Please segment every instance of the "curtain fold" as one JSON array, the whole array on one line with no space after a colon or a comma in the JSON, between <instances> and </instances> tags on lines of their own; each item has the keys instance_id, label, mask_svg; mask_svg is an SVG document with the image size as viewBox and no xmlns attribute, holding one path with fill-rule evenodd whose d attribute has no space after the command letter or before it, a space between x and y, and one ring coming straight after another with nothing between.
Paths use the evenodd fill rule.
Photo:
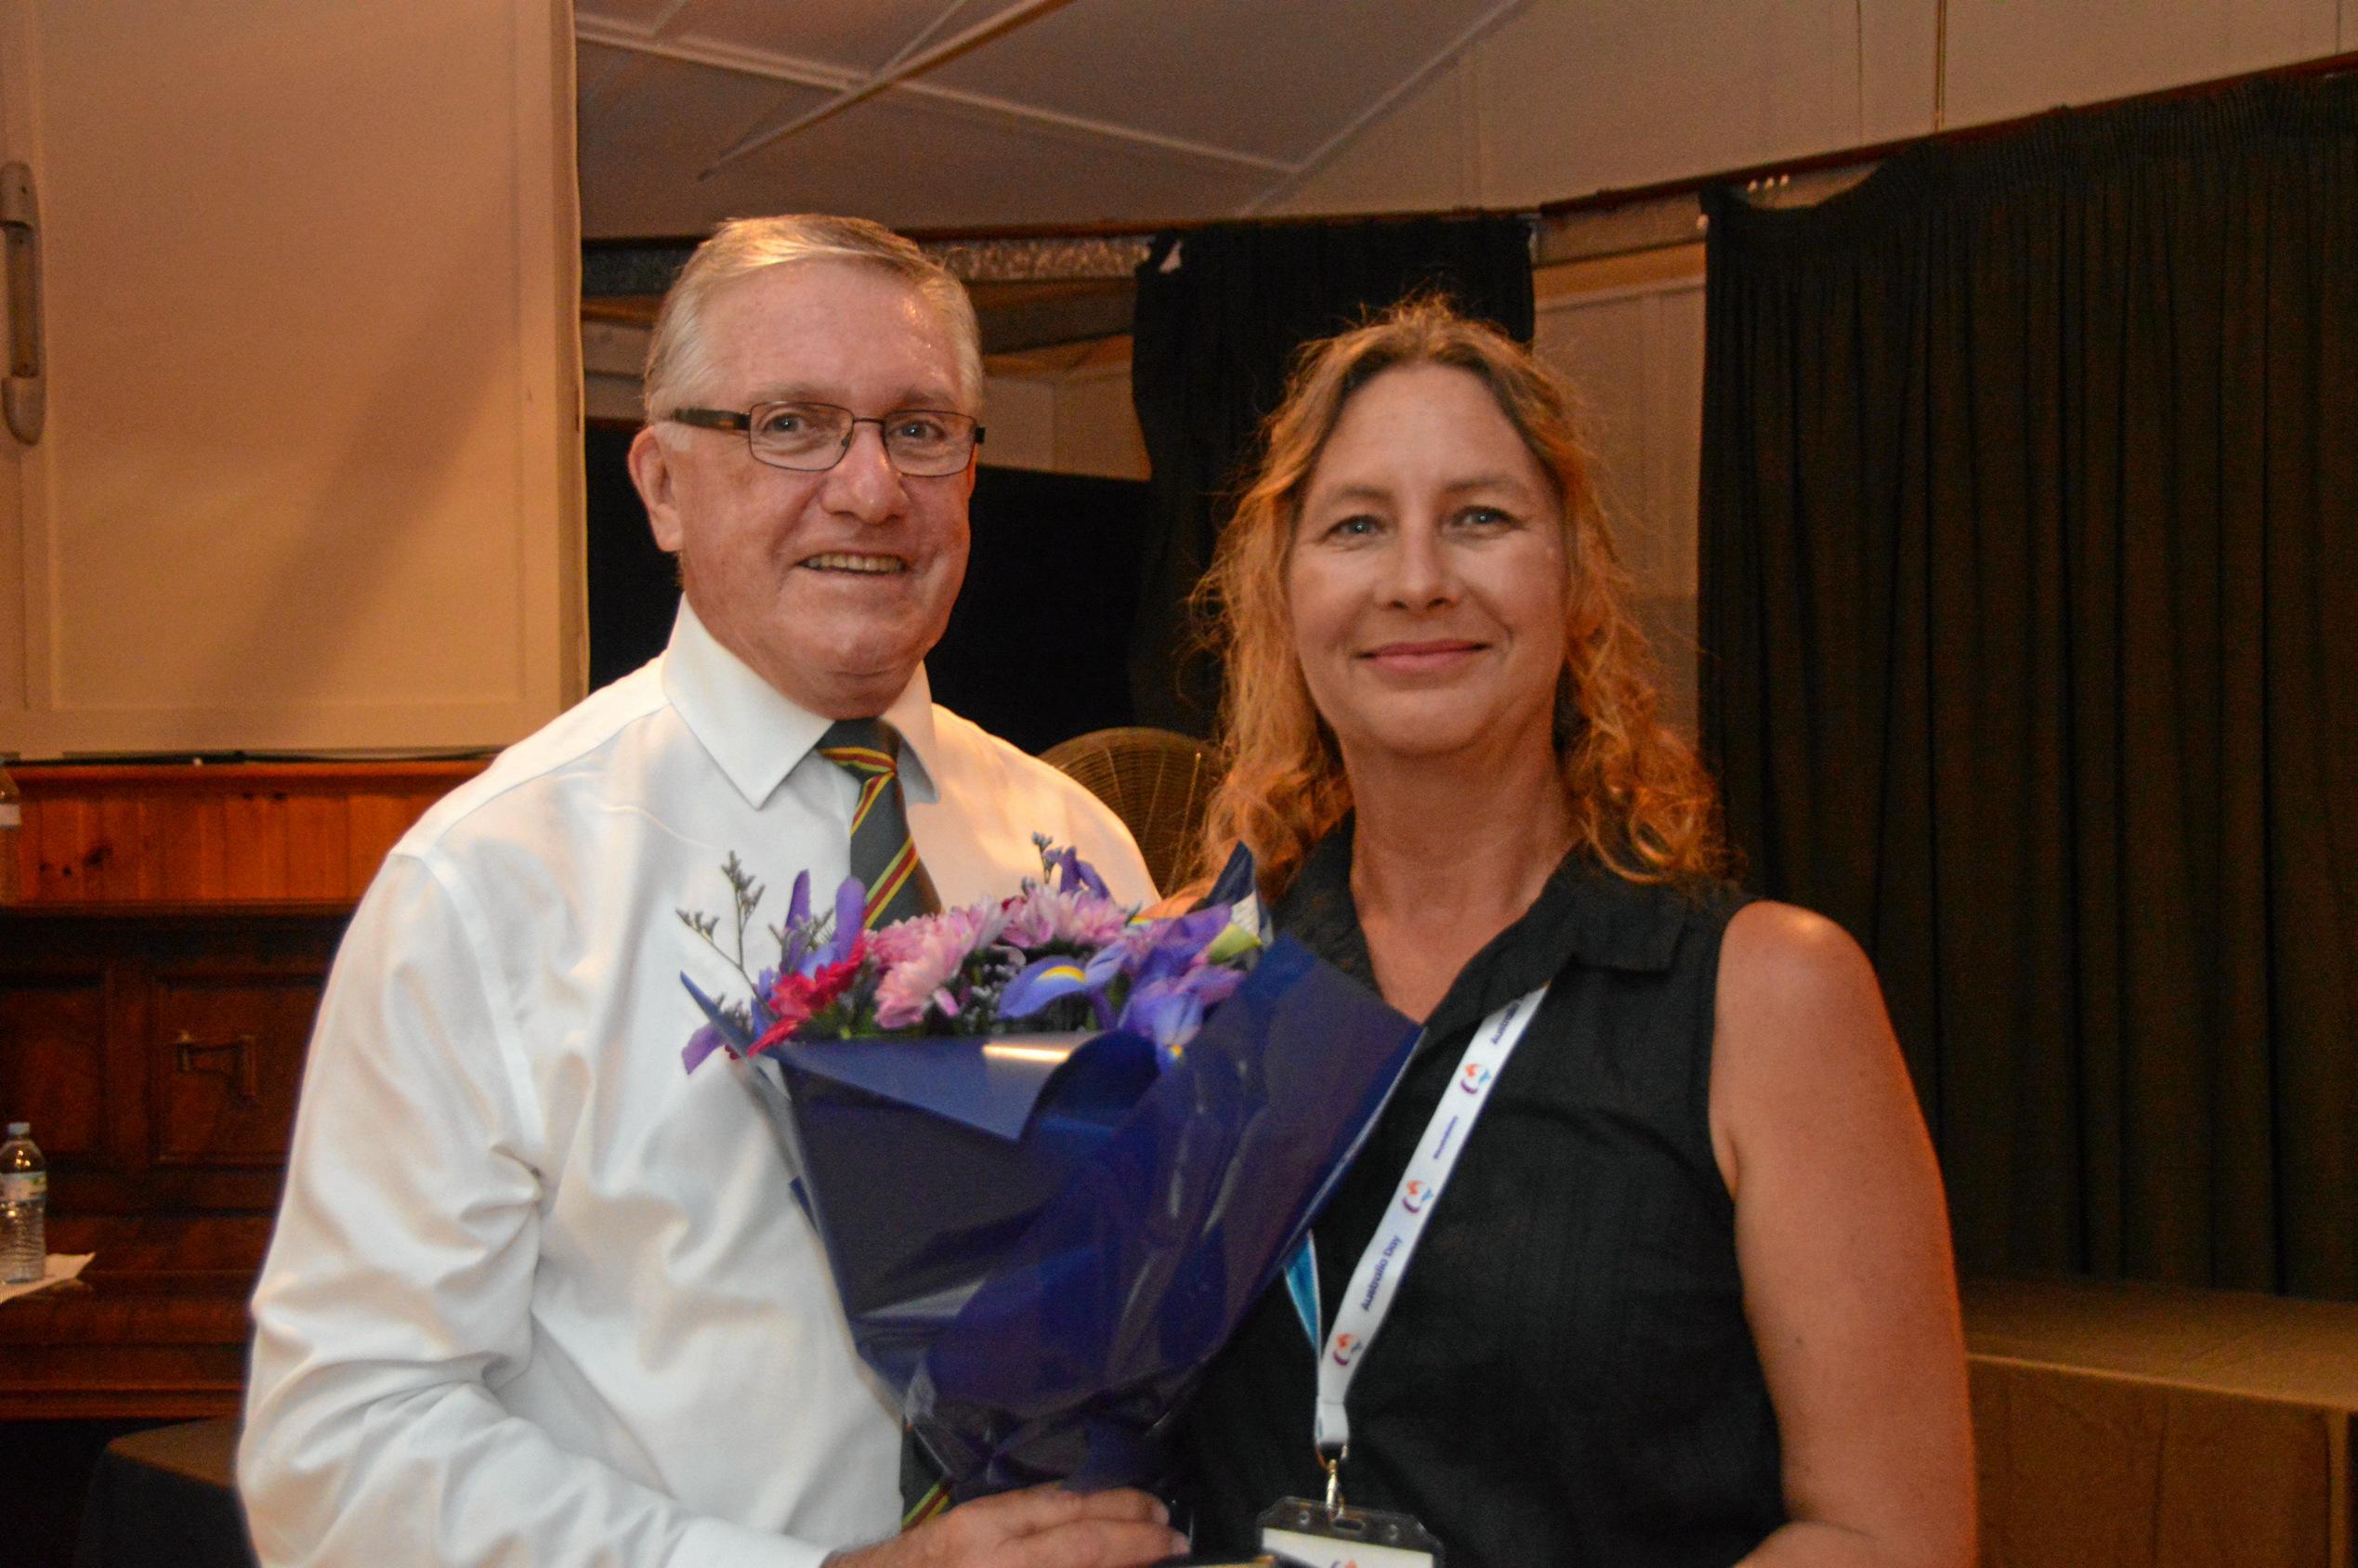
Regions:
<instances>
[{"instance_id":1,"label":"curtain fold","mask_svg":"<svg viewBox=\"0 0 2358 1568\"><path fill-rule=\"evenodd\" d=\"M2256 84L2203 99L2057 117L1998 141L1917 149L1812 210L1759 211L1725 189L1710 195L1701 583L1706 738L1754 884L1841 920L1875 957L1944 1161L1961 1264L1972 1271L2053 1269L2327 1296L2358 1297L2358 80Z\"/></svg>"},{"instance_id":2,"label":"curtain fold","mask_svg":"<svg viewBox=\"0 0 2358 1568\"><path fill-rule=\"evenodd\" d=\"M1529 221L1513 216L1330 223L1220 225L1159 236L1137 273L1132 393L1152 466L1153 504L1143 546L1131 665L1136 722L1201 735L1211 733L1220 673L1197 647L1186 605L1208 563L1235 484L1253 456L1258 425L1279 400L1293 354L1303 343L1341 331L1421 288L1445 291L1467 315L1487 319L1526 345L1534 329Z\"/></svg>"}]
</instances>

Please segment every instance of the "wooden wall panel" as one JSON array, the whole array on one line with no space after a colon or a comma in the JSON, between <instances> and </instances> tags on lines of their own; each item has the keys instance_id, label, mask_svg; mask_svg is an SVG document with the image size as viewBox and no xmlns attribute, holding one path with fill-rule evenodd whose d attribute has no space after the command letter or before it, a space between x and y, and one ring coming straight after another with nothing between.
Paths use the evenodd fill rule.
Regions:
<instances>
[{"instance_id":1,"label":"wooden wall panel","mask_svg":"<svg viewBox=\"0 0 2358 1568\"><path fill-rule=\"evenodd\" d=\"M34 792L57 805L38 842L46 845L92 822L105 838L59 865L88 865L111 898L0 908L0 1114L30 1117L52 1161L49 1235L54 1250L98 1255L75 1288L44 1293L0 1310L0 1420L94 1414L158 1418L234 1413L250 1330L243 1310L269 1236L311 1017L346 917L338 904L311 901L177 902L133 898L141 887L169 888L160 851L150 882L131 852L95 854L138 842L139 821L181 825L183 844L227 843L196 829L226 820L221 797L244 792L267 806L277 793L325 821L342 779L321 772L279 778L207 768L202 787L166 776L143 793L119 787L142 780L82 774L66 785L36 778ZM308 860L298 826L279 836L262 831L255 864ZM413 774L389 787L423 798L442 780Z\"/></svg>"},{"instance_id":2,"label":"wooden wall panel","mask_svg":"<svg viewBox=\"0 0 2358 1568\"><path fill-rule=\"evenodd\" d=\"M108 1104L104 1073L105 999L103 973L95 963L84 973L62 969L45 973L0 975L0 1106L7 1118L30 1120L45 1154L53 1161L75 1157L103 1158Z\"/></svg>"},{"instance_id":3,"label":"wooden wall panel","mask_svg":"<svg viewBox=\"0 0 2358 1568\"><path fill-rule=\"evenodd\" d=\"M24 795L20 853L28 903L194 904L292 901L349 904L360 895L390 846L442 793L481 767L478 762L442 763L29 766L13 771Z\"/></svg>"},{"instance_id":4,"label":"wooden wall panel","mask_svg":"<svg viewBox=\"0 0 2358 1568\"><path fill-rule=\"evenodd\" d=\"M305 1052L321 991L320 976L259 969L248 973L162 973L156 977L148 1065L152 1157L157 1164L282 1171L286 1160Z\"/></svg>"}]
</instances>

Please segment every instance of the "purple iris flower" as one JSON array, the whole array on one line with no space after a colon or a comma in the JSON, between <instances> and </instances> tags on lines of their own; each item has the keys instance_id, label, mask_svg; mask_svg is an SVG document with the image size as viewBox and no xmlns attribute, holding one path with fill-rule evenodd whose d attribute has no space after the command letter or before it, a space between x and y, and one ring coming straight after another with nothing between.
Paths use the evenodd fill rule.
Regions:
<instances>
[{"instance_id":1,"label":"purple iris flower","mask_svg":"<svg viewBox=\"0 0 2358 1568\"><path fill-rule=\"evenodd\" d=\"M1153 1039L1164 1062L1173 1062L1199 1027L1206 1012L1232 994L1245 978L1239 971L1210 964L1143 982L1132 992L1119 1021L1119 1026Z\"/></svg>"},{"instance_id":2,"label":"purple iris flower","mask_svg":"<svg viewBox=\"0 0 2358 1568\"><path fill-rule=\"evenodd\" d=\"M837 890L832 926L828 942L797 972L806 975L815 973L822 965L841 962L847 957L865 926L867 889L857 876L847 876Z\"/></svg>"},{"instance_id":3,"label":"purple iris flower","mask_svg":"<svg viewBox=\"0 0 2358 1568\"><path fill-rule=\"evenodd\" d=\"M782 930L784 937L779 970L806 973L801 965L809 953L808 928L810 915L810 876L806 869L796 874L790 899L790 905ZM759 990L765 993L775 984L774 972L766 972Z\"/></svg>"},{"instance_id":4,"label":"purple iris flower","mask_svg":"<svg viewBox=\"0 0 2358 1568\"><path fill-rule=\"evenodd\" d=\"M766 968L760 971L755 978L754 991L750 1000L750 1013L753 1022L755 1038L768 1030L777 1020L766 1004L766 999L773 993L778 983L779 971Z\"/></svg>"},{"instance_id":5,"label":"purple iris flower","mask_svg":"<svg viewBox=\"0 0 2358 1568\"><path fill-rule=\"evenodd\" d=\"M706 1017L707 1024L696 1031L681 1053L686 1066L690 1072L715 1049L727 1048L734 1053L745 1051L756 1037L683 973L682 981Z\"/></svg>"},{"instance_id":6,"label":"purple iris flower","mask_svg":"<svg viewBox=\"0 0 2358 1568\"><path fill-rule=\"evenodd\" d=\"M1179 917L1131 926L1082 965L1069 957L1056 956L1035 960L1008 984L1000 1000L1002 1016L1012 1019L1029 1017L1060 998L1081 993L1090 998L1101 1028L1122 1027L1143 1033L1168 1049L1192 1036L1206 1008L1225 998L1241 979L1241 973L1220 966L1201 966L1200 956L1230 921L1225 908L1212 908ZM1113 1017L1107 998L1116 982L1126 977L1132 984L1119 1021Z\"/></svg>"},{"instance_id":7,"label":"purple iris flower","mask_svg":"<svg viewBox=\"0 0 2358 1568\"><path fill-rule=\"evenodd\" d=\"M1079 993L1088 996L1101 1029L1112 1029L1115 1022L1102 985L1092 985L1086 971L1070 957L1056 955L1035 960L1010 981L1002 992L999 1006L1001 1017L1013 1021L1030 1017L1060 999Z\"/></svg>"},{"instance_id":8,"label":"purple iris flower","mask_svg":"<svg viewBox=\"0 0 2358 1568\"><path fill-rule=\"evenodd\" d=\"M724 1048L727 1043L726 1037L717 1026L708 1024L696 1030L683 1050L682 1058L687 1070L692 1072L712 1052Z\"/></svg>"},{"instance_id":9,"label":"purple iris flower","mask_svg":"<svg viewBox=\"0 0 2358 1568\"><path fill-rule=\"evenodd\" d=\"M1232 916L1227 907L1212 907L1183 915L1172 921L1149 958L1149 968L1167 966L1173 969L1197 962L1206 948L1228 927Z\"/></svg>"},{"instance_id":10,"label":"purple iris flower","mask_svg":"<svg viewBox=\"0 0 2358 1568\"><path fill-rule=\"evenodd\" d=\"M857 877L847 877L839 887L834 903L832 926L826 943L813 943L809 872L804 870L795 877L785 921L780 929L783 938L780 961L776 971L765 971L758 985L756 1001L775 987L777 975L789 973L807 978L825 964L838 962L849 955L852 947L865 925L866 889Z\"/></svg>"},{"instance_id":11,"label":"purple iris flower","mask_svg":"<svg viewBox=\"0 0 2358 1568\"><path fill-rule=\"evenodd\" d=\"M1120 941L1101 953L1094 971L1103 962L1107 980L1115 973L1126 974L1138 986L1177 974L1190 968L1229 922L1229 911L1216 907L1130 929Z\"/></svg>"},{"instance_id":12,"label":"purple iris flower","mask_svg":"<svg viewBox=\"0 0 2358 1568\"><path fill-rule=\"evenodd\" d=\"M1076 850L1068 846L1047 856L1048 864L1056 871L1058 891L1070 893L1079 889L1101 898L1111 897L1108 886L1092 866L1080 858Z\"/></svg>"}]
</instances>

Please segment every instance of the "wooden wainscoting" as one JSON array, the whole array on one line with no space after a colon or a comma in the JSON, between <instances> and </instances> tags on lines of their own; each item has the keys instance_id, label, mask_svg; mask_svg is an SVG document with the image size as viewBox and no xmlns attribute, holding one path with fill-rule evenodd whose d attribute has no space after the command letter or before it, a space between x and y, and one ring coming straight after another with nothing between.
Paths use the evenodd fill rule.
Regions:
<instances>
[{"instance_id":1,"label":"wooden wainscoting","mask_svg":"<svg viewBox=\"0 0 2358 1568\"><path fill-rule=\"evenodd\" d=\"M364 890L388 848L438 798L485 764L471 761L445 762L24 766L11 770L24 796L20 850L25 902L37 904L196 904L291 901L354 902Z\"/></svg>"},{"instance_id":2,"label":"wooden wainscoting","mask_svg":"<svg viewBox=\"0 0 2358 1568\"><path fill-rule=\"evenodd\" d=\"M31 766L11 770L23 790L23 901L0 909L0 1115L31 1119L51 1163L49 1240L52 1251L96 1254L83 1278L0 1308L0 1422L39 1418L163 1419L235 1412L250 1332L244 1310L277 1206L305 1051L321 988L347 917L393 842L446 791L481 767L472 762L147 766Z\"/></svg>"}]
</instances>

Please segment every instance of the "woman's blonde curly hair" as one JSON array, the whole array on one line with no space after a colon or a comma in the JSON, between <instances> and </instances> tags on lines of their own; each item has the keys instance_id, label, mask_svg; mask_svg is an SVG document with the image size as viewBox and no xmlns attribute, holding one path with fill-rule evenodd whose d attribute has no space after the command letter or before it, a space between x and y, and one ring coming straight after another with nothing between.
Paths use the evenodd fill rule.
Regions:
<instances>
[{"instance_id":1,"label":"woman's blonde curly hair","mask_svg":"<svg viewBox=\"0 0 2358 1568\"><path fill-rule=\"evenodd\" d=\"M1353 394L1388 369L1426 363L1461 369L1482 380L1551 481L1562 507L1565 538L1567 658L1556 696L1555 745L1579 843L1609 870L1638 883L1688 882L1727 874L1716 789L1688 743L1659 721L1651 657L1627 607L1628 583L1596 502L1567 387L1495 328L1461 317L1444 300L1421 296L1299 353L1281 405L1264 425L1264 459L1243 493L1194 602L1225 663L1221 746L1228 769L1209 807L1202 844L1205 867L1217 867L1238 843L1254 853L1264 894L1274 895L1289 885L1312 846L1352 809L1352 791L1333 736L1316 712L1292 644L1287 575L1300 504L1323 451Z\"/></svg>"}]
</instances>

